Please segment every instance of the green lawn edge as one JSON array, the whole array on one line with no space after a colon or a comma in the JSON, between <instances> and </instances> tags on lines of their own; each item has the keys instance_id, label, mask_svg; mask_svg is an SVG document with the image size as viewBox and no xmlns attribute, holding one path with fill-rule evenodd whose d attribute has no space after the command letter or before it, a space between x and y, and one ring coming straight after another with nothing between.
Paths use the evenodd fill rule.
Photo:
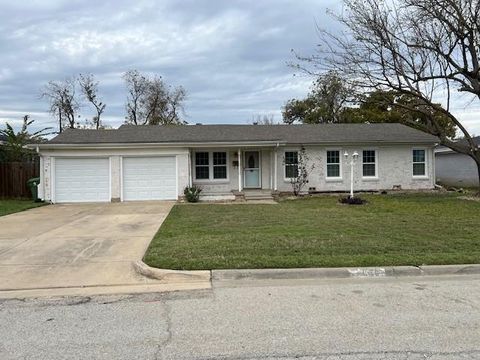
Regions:
<instances>
[{"instance_id":1,"label":"green lawn edge","mask_svg":"<svg viewBox=\"0 0 480 360\"><path fill-rule=\"evenodd\" d=\"M152 267L183 270L237 269L246 268L359 267L363 266L438 265L480 263L480 202L465 200L454 194L396 194L392 195L361 195L370 202L364 206L350 206L338 204L337 197L328 195L301 199L281 201L279 205L219 204L176 204L153 239L144 257L144 262Z\"/></svg>"},{"instance_id":2,"label":"green lawn edge","mask_svg":"<svg viewBox=\"0 0 480 360\"><path fill-rule=\"evenodd\" d=\"M21 199L0 199L0 217L16 213L25 211L30 209L48 205L47 203L41 202L35 202L31 200Z\"/></svg>"}]
</instances>

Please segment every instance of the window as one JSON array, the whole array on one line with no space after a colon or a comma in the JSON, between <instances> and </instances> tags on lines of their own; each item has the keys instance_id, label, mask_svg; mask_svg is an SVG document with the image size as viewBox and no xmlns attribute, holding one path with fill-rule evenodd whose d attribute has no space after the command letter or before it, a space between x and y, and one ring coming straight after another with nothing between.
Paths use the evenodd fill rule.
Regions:
<instances>
[{"instance_id":1,"label":"window","mask_svg":"<svg viewBox=\"0 0 480 360\"><path fill-rule=\"evenodd\" d=\"M298 176L298 152L296 151L287 151L289 152L285 152L285 177L286 179L295 178Z\"/></svg>"},{"instance_id":2,"label":"window","mask_svg":"<svg viewBox=\"0 0 480 360\"><path fill-rule=\"evenodd\" d=\"M341 177L340 172L340 151L338 150L328 150L327 153L327 178L339 178Z\"/></svg>"},{"instance_id":3,"label":"window","mask_svg":"<svg viewBox=\"0 0 480 360\"><path fill-rule=\"evenodd\" d=\"M362 173L363 177L375 177L377 176L376 171L376 151L374 150L363 150L362 159Z\"/></svg>"},{"instance_id":4,"label":"window","mask_svg":"<svg viewBox=\"0 0 480 360\"><path fill-rule=\"evenodd\" d=\"M213 152L213 178L216 179L226 179L227 177L227 157L226 152Z\"/></svg>"},{"instance_id":5,"label":"window","mask_svg":"<svg viewBox=\"0 0 480 360\"><path fill-rule=\"evenodd\" d=\"M414 149L412 154L413 156L413 176L426 176L426 161L425 150L423 149Z\"/></svg>"},{"instance_id":6,"label":"window","mask_svg":"<svg viewBox=\"0 0 480 360\"><path fill-rule=\"evenodd\" d=\"M216 180L227 179L227 152L195 152L195 180Z\"/></svg>"},{"instance_id":7,"label":"window","mask_svg":"<svg viewBox=\"0 0 480 360\"><path fill-rule=\"evenodd\" d=\"M202 180L203 179L209 179L209 153L207 152L198 152L196 153L195 154L195 175L196 179Z\"/></svg>"}]
</instances>

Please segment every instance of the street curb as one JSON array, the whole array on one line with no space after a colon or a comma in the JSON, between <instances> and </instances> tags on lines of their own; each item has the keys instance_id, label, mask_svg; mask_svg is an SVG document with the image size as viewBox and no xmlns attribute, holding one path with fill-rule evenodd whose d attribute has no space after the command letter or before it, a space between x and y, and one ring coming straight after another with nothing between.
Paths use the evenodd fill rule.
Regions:
<instances>
[{"instance_id":1,"label":"street curb","mask_svg":"<svg viewBox=\"0 0 480 360\"><path fill-rule=\"evenodd\" d=\"M314 279L318 278L322 279L337 278L367 278L390 277L413 276L453 275L480 274L480 264L473 264L469 265L442 265L412 266L374 267L340 268L305 268L283 269L250 269L228 270L212 270L212 281L239 280L264 280L287 279Z\"/></svg>"},{"instance_id":2,"label":"street curb","mask_svg":"<svg viewBox=\"0 0 480 360\"><path fill-rule=\"evenodd\" d=\"M207 270L183 271L172 270L166 269L162 269L151 267L146 264L142 261L136 261L132 263L132 265L135 271L139 274L148 278L153 279L169 282L181 283L184 282L210 282L211 278L211 271Z\"/></svg>"}]
</instances>

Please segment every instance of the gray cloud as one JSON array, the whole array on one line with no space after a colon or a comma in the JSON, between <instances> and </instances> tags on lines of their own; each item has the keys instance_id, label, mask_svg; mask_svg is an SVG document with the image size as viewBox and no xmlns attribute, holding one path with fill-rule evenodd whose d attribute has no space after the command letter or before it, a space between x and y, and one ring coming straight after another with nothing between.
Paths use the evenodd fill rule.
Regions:
<instances>
[{"instance_id":1,"label":"gray cloud","mask_svg":"<svg viewBox=\"0 0 480 360\"><path fill-rule=\"evenodd\" d=\"M79 73L93 73L100 82L100 91L107 104L104 120L113 127L123 123L125 92L121 74L131 68L162 75L168 84L185 86L189 94L186 107L187 121L194 123L244 123L250 121L254 114L275 114L277 120L281 120L280 110L286 100L293 97L303 97L308 90L310 79L300 76L293 77L293 70L285 64L293 59L291 48L306 55L312 52L317 42L315 22L328 29L336 25L326 13L327 8L334 9L340 5L338 1L293 0L237 1L187 0L141 1L90 1L36 0L23 3L0 0L0 48L2 55L0 62L0 121L19 122L22 115L28 113L37 119L37 126L56 126L55 122L46 112L47 104L39 98L40 88L50 80L60 80ZM470 106L465 116L469 128L479 133L480 129ZM82 111L83 116L91 116L89 109L85 107ZM460 106L458 112L461 116L465 110Z\"/></svg>"}]
</instances>

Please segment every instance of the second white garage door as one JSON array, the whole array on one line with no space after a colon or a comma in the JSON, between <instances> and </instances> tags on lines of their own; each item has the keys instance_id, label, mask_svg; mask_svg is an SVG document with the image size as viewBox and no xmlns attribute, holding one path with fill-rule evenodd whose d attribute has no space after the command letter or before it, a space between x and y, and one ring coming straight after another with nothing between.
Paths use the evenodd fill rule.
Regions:
<instances>
[{"instance_id":1,"label":"second white garage door","mask_svg":"<svg viewBox=\"0 0 480 360\"><path fill-rule=\"evenodd\" d=\"M176 177L176 158L173 156L164 157L127 157L123 158L123 200L127 201L132 200L177 200Z\"/></svg>"}]
</instances>

